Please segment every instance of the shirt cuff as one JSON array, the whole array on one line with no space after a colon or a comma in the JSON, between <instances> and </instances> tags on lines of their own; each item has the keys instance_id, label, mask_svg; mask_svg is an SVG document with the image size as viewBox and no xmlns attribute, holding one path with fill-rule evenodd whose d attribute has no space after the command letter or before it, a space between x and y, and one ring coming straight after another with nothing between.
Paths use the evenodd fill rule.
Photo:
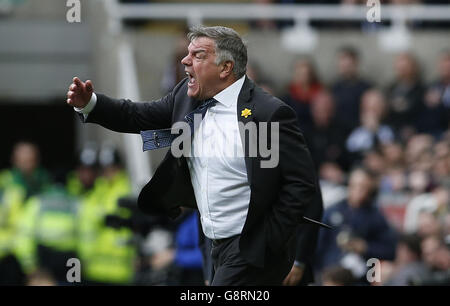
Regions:
<instances>
[{"instance_id":1,"label":"shirt cuff","mask_svg":"<svg viewBox=\"0 0 450 306\"><path fill-rule=\"evenodd\" d=\"M295 260L294 262L294 266L301 268L304 268L305 266L305 264L299 261Z\"/></svg>"},{"instance_id":2,"label":"shirt cuff","mask_svg":"<svg viewBox=\"0 0 450 306\"><path fill-rule=\"evenodd\" d=\"M91 112L95 106L97 102L97 97L95 93L92 93L92 94L91 98L89 102L84 108L80 108L74 107L74 110L79 113L83 114L86 119L88 115Z\"/></svg>"}]
</instances>

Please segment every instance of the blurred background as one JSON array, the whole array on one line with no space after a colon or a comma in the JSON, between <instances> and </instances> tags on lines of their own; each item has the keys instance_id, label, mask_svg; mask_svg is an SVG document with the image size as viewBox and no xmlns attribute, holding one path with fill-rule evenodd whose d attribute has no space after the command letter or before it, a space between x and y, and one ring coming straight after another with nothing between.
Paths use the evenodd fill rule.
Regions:
<instances>
[{"instance_id":1,"label":"blurred background","mask_svg":"<svg viewBox=\"0 0 450 306\"><path fill-rule=\"evenodd\" d=\"M93 82L95 91L114 97L125 97L137 101L150 101L168 93L185 75L180 59L186 54L188 27L197 24L229 26L238 31L248 43L249 62L247 75L267 91L281 98L294 108L319 174L325 209L323 220L334 227L334 231L320 230L317 253L310 258L316 285L410 285L450 284L450 5L444 0L403 0L369 1L380 3L380 22L369 22L367 16L372 7L362 0L297 1L293 0L215 1L86 0L76 1L46 0L0 0L0 126L1 132L0 171L0 284L39 285L67 285L67 258L80 258L82 285L201 285L206 282L202 270L202 256L198 245L196 212L186 211L176 220L145 216L136 209L136 196L143 185L149 180L165 153L164 149L143 154L140 136L118 134L90 124L82 125L72 108L66 105L66 93L74 75ZM381 278L370 284L366 279L368 258L378 258L381 264ZM79 22L73 22L75 7L80 7Z\"/></svg>"}]
</instances>

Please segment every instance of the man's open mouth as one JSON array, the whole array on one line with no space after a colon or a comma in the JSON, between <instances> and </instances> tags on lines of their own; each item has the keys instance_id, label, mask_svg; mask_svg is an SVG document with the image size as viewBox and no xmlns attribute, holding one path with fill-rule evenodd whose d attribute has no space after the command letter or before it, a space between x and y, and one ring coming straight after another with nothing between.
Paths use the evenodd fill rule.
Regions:
<instances>
[{"instance_id":1,"label":"man's open mouth","mask_svg":"<svg viewBox=\"0 0 450 306\"><path fill-rule=\"evenodd\" d=\"M190 73L186 71L186 75L187 75L189 79L188 86L192 86L195 85L196 80L194 76Z\"/></svg>"}]
</instances>

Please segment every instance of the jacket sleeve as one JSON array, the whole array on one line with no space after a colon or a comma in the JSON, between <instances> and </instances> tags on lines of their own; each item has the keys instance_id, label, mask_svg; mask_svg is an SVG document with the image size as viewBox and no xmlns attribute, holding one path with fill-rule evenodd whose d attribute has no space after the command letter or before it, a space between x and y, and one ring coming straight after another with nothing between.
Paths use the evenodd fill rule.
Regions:
<instances>
[{"instance_id":1,"label":"jacket sleeve","mask_svg":"<svg viewBox=\"0 0 450 306\"><path fill-rule=\"evenodd\" d=\"M287 241L292 235L301 221L306 209L310 205L314 205L313 201L316 190L316 178L314 166L309 151L306 146L304 138L299 129L295 112L288 105L283 104L277 110L272 117L271 122L279 122L279 164L281 185L277 202L272 207L272 212L267 219L269 224L265 227L269 232L269 240L273 250L276 251L283 249Z\"/></svg>"},{"instance_id":2,"label":"jacket sleeve","mask_svg":"<svg viewBox=\"0 0 450 306\"><path fill-rule=\"evenodd\" d=\"M85 120L82 114L80 117L84 123L96 123L106 128L117 132L132 133L138 133L142 130L146 130L166 128L170 127L175 96L180 93L180 89L186 81L182 81L175 87L173 91L160 99L152 102L135 102L125 99L113 99L101 94L97 94L97 104Z\"/></svg>"},{"instance_id":3,"label":"jacket sleeve","mask_svg":"<svg viewBox=\"0 0 450 306\"><path fill-rule=\"evenodd\" d=\"M303 224L299 226L297 233L297 244L296 261L300 262L306 265L312 266L317 244L320 227L316 225L310 224ZM305 212L305 216L317 220L322 220L323 210L323 202L319 185L317 182L317 190L314 196L314 200L309 204Z\"/></svg>"}]
</instances>

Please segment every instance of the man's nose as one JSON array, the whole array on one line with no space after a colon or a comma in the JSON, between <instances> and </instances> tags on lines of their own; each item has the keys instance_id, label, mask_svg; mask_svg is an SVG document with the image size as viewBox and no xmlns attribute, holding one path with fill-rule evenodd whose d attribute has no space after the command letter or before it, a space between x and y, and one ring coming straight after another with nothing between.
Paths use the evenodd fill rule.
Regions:
<instances>
[{"instance_id":1,"label":"man's nose","mask_svg":"<svg viewBox=\"0 0 450 306\"><path fill-rule=\"evenodd\" d=\"M186 56L181 60L181 64L188 66L191 65L191 60L188 54L187 56Z\"/></svg>"}]
</instances>

